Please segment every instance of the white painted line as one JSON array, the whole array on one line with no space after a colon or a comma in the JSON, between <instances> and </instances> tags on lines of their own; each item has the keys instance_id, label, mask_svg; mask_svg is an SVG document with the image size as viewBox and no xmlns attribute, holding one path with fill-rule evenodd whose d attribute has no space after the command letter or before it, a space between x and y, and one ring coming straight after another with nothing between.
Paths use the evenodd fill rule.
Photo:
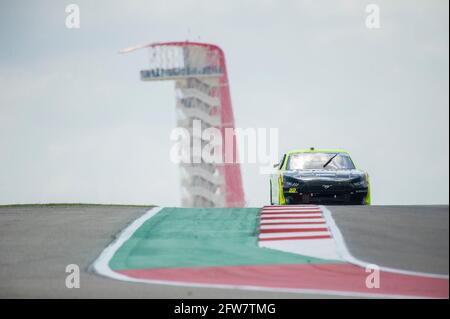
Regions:
<instances>
[{"instance_id":1,"label":"white painted line","mask_svg":"<svg viewBox=\"0 0 450 319\"><path fill-rule=\"evenodd\" d=\"M302 225L268 225L260 224L260 228L261 230L272 229L302 229L321 228L327 228L327 225L325 224L320 224L308 225L310 224Z\"/></svg>"},{"instance_id":2,"label":"white painted line","mask_svg":"<svg viewBox=\"0 0 450 319\"><path fill-rule=\"evenodd\" d=\"M259 246L297 254L305 256L312 256L310 257L325 259L333 261L340 261L342 260L336 252L334 241L331 237L328 239L314 239L294 240L272 241L264 241L260 242Z\"/></svg>"},{"instance_id":3,"label":"white painted line","mask_svg":"<svg viewBox=\"0 0 450 319\"><path fill-rule=\"evenodd\" d=\"M271 207L263 207L265 208L261 208L260 211L267 211L265 210L271 211L288 210L318 210L321 208L317 207L275 207L277 208Z\"/></svg>"},{"instance_id":4,"label":"white painted line","mask_svg":"<svg viewBox=\"0 0 450 319\"><path fill-rule=\"evenodd\" d=\"M125 228L110 245L105 248L95 262L93 263L92 268L97 274L101 275L115 279L125 281L139 281L127 276L123 275L112 270L109 265L110 261L118 250L134 233L140 226L163 209L163 207L154 207L149 210L143 215L137 219Z\"/></svg>"},{"instance_id":5,"label":"white painted line","mask_svg":"<svg viewBox=\"0 0 450 319\"><path fill-rule=\"evenodd\" d=\"M286 215L296 215L300 216L302 215L321 214L321 213L320 209L319 211L313 211L295 212L291 211L275 212L260 212L261 215L271 216Z\"/></svg>"},{"instance_id":6,"label":"white painted line","mask_svg":"<svg viewBox=\"0 0 450 319\"><path fill-rule=\"evenodd\" d=\"M266 220L268 219L261 220L260 225L263 225L267 223L282 223L301 222L325 222L325 219L321 218L302 219L294 218L292 219L272 219Z\"/></svg>"},{"instance_id":7,"label":"white painted line","mask_svg":"<svg viewBox=\"0 0 450 319\"><path fill-rule=\"evenodd\" d=\"M358 259L353 256L348 249L343 236L342 235L332 216L331 212L325 207L321 206L324 217L336 243L338 253L342 259L352 264L365 268L369 265L373 265L373 263L366 262ZM444 275L427 273L411 271L396 269L388 267L377 265L382 271L401 274L419 276L435 278L439 278L448 279L449 277L448 275Z\"/></svg>"},{"instance_id":8,"label":"white painted line","mask_svg":"<svg viewBox=\"0 0 450 319\"><path fill-rule=\"evenodd\" d=\"M302 211L292 210L284 210L282 211L261 211L260 214L268 214L274 215L286 213L307 214L310 213L317 213L315 214L322 212L319 210L306 210Z\"/></svg>"},{"instance_id":9,"label":"white painted line","mask_svg":"<svg viewBox=\"0 0 450 319\"><path fill-rule=\"evenodd\" d=\"M322 214L314 213L303 213L301 214L275 214L277 215L269 214L261 214L261 217L272 217L276 218L281 217L294 217L298 218L305 217L322 217Z\"/></svg>"},{"instance_id":10,"label":"white painted line","mask_svg":"<svg viewBox=\"0 0 450 319\"><path fill-rule=\"evenodd\" d=\"M259 234L259 238L262 239L268 238L287 237L302 237L319 236L330 235L332 234L328 231L315 231L311 232L296 232L276 233L265 233Z\"/></svg>"},{"instance_id":11,"label":"white painted line","mask_svg":"<svg viewBox=\"0 0 450 319\"><path fill-rule=\"evenodd\" d=\"M260 209L272 208L274 209L278 208L280 209L293 208L319 208L319 206L317 205L273 205L269 206L265 206Z\"/></svg>"},{"instance_id":12,"label":"white painted line","mask_svg":"<svg viewBox=\"0 0 450 319\"><path fill-rule=\"evenodd\" d=\"M261 212L274 212L291 211L297 212L308 211L320 211L320 209L318 208L294 208L276 209L272 209L268 208L270 209L262 209Z\"/></svg>"}]
</instances>

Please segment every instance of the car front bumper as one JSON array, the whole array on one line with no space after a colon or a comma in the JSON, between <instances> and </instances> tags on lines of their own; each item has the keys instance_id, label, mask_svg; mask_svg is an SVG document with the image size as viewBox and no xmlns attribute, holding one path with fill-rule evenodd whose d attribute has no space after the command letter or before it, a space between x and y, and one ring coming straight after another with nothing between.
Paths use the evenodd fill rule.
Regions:
<instances>
[{"instance_id":1,"label":"car front bumper","mask_svg":"<svg viewBox=\"0 0 450 319\"><path fill-rule=\"evenodd\" d=\"M283 189L283 193L285 200L286 204L351 204L356 205L361 204L365 204L366 199L368 195L368 187L363 189L357 189L349 191L342 191L304 192L300 193L298 192L294 192L289 189Z\"/></svg>"}]
</instances>

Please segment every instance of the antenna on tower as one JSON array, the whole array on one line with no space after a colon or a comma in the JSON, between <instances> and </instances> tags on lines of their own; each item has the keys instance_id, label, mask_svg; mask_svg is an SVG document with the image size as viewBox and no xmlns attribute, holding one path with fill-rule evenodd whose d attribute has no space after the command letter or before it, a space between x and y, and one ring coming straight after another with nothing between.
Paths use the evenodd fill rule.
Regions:
<instances>
[{"instance_id":1,"label":"antenna on tower","mask_svg":"<svg viewBox=\"0 0 450 319\"><path fill-rule=\"evenodd\" d=\"M187 31L187 35L186 42L189 42L190 35L191 31L190 33L190 29L188 26Z\"/></svg>"}]
</instances>

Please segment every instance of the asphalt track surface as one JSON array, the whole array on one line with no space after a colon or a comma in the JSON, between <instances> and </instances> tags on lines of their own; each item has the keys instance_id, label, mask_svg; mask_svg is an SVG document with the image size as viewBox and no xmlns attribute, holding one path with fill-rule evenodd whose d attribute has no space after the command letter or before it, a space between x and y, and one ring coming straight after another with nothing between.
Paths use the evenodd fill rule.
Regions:
<instances>
[{"instance_id":1,"label":"asphalt track surface","mask_svg":"<svg viewBox=\"0 0 450 319\"><path fill-rule=\"evenodd\" d=\"M392 268L421 272L449 275L449 206L359 206L345 207L333 206L329 208L340 230L352 255L364 261Z\"/></svg>"},{"instance_id":2,"label":"asphalt track surface","mask_svg":"<svg viewBox=\"0 0 450 319\"><path fill-rule=\"evenodd\" d=\"M91 272L89 267L102 251L115 237L121 229L147 211L149 207L122 206L72 205L58 205L54 206L22 206L0 207L0 298L306 298L329 297L325 295L308 295L304 294L223 289L183 287L123 282L101 277ZM350 251L356 258L383 266L415 271L435 273L449 275L449 206L377 206L365 207L333 206L329 208L342 233ZM76 264L80 266L81 280L79 289L67 289L65 285L66 272L65 267L69 264Z\"/></svg>"}]
</instances>

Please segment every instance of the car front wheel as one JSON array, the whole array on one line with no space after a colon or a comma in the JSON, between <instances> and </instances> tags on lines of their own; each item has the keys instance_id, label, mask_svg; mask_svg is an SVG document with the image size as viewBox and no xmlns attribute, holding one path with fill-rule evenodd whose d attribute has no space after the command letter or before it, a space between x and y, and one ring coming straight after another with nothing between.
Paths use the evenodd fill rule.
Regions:
<instances>
[{"instance_id":1,"label":"car front wheel","mask_svg":"<svg viewBox=\"0 0 450 319\"><path fill-rule=\"evenodd\" d=\"M272 184L270 181L270 205L273 205L272 196Z\"/></svg>"}]
</instances>

